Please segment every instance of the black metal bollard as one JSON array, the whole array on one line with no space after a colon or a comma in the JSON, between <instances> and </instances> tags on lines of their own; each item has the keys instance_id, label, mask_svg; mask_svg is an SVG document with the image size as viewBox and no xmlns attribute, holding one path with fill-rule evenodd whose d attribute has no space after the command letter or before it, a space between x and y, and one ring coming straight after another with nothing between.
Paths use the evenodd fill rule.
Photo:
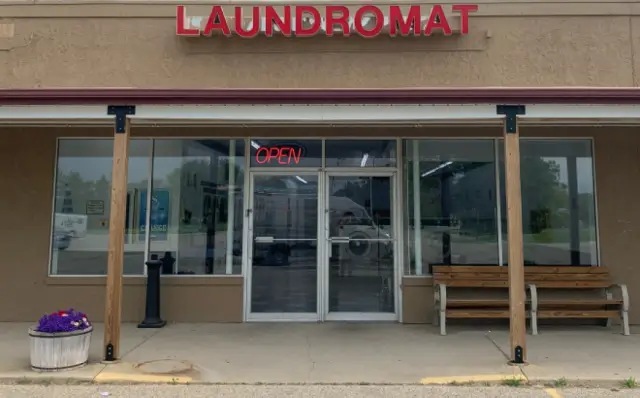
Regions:
<instances>
[{"instance_id":1,"label":"black metal bollard","mask_svg":"<svg viewBox=\"0 0 640 398\"><path fill-rule=\"evenodd\" d=\"M161 328L166 325L166 321L162 320L160 316L160 272L163 262L159 260L157 254L152 254L150 260L146 262L148 275L147 284L146 299L145 318L138 326L138 328Z\"/></svg>"}]
</instances>

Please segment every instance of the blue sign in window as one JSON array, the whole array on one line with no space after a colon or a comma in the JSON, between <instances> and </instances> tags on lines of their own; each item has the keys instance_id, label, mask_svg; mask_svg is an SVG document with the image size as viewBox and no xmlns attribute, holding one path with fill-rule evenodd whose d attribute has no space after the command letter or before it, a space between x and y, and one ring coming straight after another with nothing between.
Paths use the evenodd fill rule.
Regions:
<instances>
[{"instance_id":1,"label":"blue sign in window","mask_svg":"<svg viewBox=\"0 0 640 398\"><path fill-rule=\"evenodd\" d=\"M153 195L151 199L150 230L150 240L155 241L163 241L167 240L169 225L170 195L168 190L159 190L153 190ZM143 190L140 194L141 210L139 216L139 227L141 239L143 239L146 232L147 195L147 191Z\"/></svg>"}]
</instances>

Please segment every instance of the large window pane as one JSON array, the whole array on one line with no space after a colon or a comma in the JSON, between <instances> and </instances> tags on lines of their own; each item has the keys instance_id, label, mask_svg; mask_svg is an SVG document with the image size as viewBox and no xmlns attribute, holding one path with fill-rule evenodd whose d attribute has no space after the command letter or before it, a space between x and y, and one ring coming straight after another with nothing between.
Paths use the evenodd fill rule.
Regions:
<instances>
[{"instance_id":1,"label":"large window pane","mask_svg":"<svg viewBox=\"0 0 640 398\"><path fill-rule=\"evenodd\" d=\"M162 274L208 275L217 274L241 274L242 255L244 156L244 140L181 140L167 139L154 141L153 176L153 194L151 200L150 229L150 254L157 254L163 262ZM139 220L143 226L145 220Z\"/></svg>"},{"instance_id":2,"label":"large window pane","mask_svg":"<svg viewBox=\"0 0 640 398\"><path fill-rule=\"evenodd\" d=\"M524 257L525 265L581 265L586 266L598 264L596 237L594 183L592 149L590 140L536 140L524 139L520 141L524 247ZM505 190L501 189L502 212L504 263L508 261L506 205ZM504 187L504 146L501 140L500 149L500 185Z\"/></svg>"},{"instance_id":3,"label":"large window pane","mask_svg":"<svg viewBox=\"0 0 640 398\"><path fill-rule=\"evenodd\" d=\"M301 175L290 174L281 176L267 175L253 175L253 223L251 277L251 313L311 313L317 311L317 301L318 219L318 175L305 174Z\"/></svg>"},{"instance_id":4,"label":"large window pane","mask_svg":"<svg viewBox=\"0 0 640 398\"><path fill-rule=\"evenodd\" d=\"M325 144L326 167L396 167L396 140L341 140L327 140Z\"/></svg>"},{"instance_id":5,"label":"large window pane","mask_svg":"<svg viewBox=\"0 0 640 398\"><path fill-rule=\"evenodd\" d=\"M404 165L406 244L407 274L428 274L432 265L495 265L499 263L496 211L496 180L494 140L410 140L405 142Z\"/></svg>"},{"instance_id":6,"label":"large window pane","mask_svg":"<svg viewBox=\"0 0 640 398\"><path fill-rule=\"evenodd\" d=\"M59 143L57 158L55 197L54 207L55 211L52 239L51 273L57 275L106 275L109 234L110 200L113 147L113 139L61 139ZM140 239L138 220L142 212L141 194L148 184L150 147L150 140L131 140L130 151L125 222L124 275L142 275L144 271L144 238Z\"/></svg>"}]
</instances>

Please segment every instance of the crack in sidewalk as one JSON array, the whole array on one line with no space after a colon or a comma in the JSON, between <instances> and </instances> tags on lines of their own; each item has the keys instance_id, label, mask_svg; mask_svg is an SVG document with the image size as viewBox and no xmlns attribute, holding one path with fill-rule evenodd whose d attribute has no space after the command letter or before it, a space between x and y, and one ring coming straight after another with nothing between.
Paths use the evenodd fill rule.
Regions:
<instances>
[{"instance_id":1,"label":"crack in sidewalk","mask_svg":"<svg viewBox=\"0 0 640 398\"><path fill-rule=\"evenodd\" d=\"M504 356L507 361L510 361L511 359L508 354L503 350L501 348L495 340L494 341L490 335L491 331L487 331L487 333L485 333L485 336L500 353Z\"/></svg>"},{"instance_id":2,"label":"crack in sidewalk","mask_svg":"<svg viewBox=\"0 0 640 398\"><path fill-rule=\"evenodd\" d=\"M114 364L122 361L126 356L130 354L137 349L164 330L159 329L151 334L143 338L139 343L135 345L130 349L123 353L118 361L114 363ZM96 382L96 380L105 370L110 364L103 363L102 368L92 377L92 382Z\"/></svg>"},{"instance_id":3,"label":"crack in sidewalk","mask_svg":"<svg viewBox=\"0 0 640 398\"><path fill-rule=\"evenodd\" d=\"M311 351L311 340L310 342L308 331L305 334L306 345L307 357L311 364L311 366L308 373L308 378L310 381L312 375L315 370L316 363L312 356Z\"/></svg>"},{"instance_id":4,"label":"crack in sidewalk","mask_svg":"<svg viewBox=\"0 0 640 398\"><path fill-rule=\"evenodd\" d=\"M508 353L504 351L494 339L490 336L491 332L489 329L485 335L485 336L491 343L504 357L507 361L507 362L511 361L511 359ZM528 382L530 381L528 375L525 373L523 365L519 365L515 364L511 366L516 366L520 369L519 370L522 375L527 381Z\"/></svg>"}]
</instances>

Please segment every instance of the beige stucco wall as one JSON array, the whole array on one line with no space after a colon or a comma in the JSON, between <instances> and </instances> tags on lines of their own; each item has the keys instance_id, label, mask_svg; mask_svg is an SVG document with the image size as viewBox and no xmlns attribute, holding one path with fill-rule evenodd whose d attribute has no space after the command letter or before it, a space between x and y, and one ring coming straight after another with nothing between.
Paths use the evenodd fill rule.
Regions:
<instances>
[{"instance_id":1,"label":"beige stucco wall","mask_svg":"<svg viewBox=\"0 0 640 398\"><path fill-rule=\"evenodd\" d=\"M357 37L328 39L320 37L311 39L257 38L251 40L212 38L192 39L175 37L175 6L162 2L149 1L147 5L108 1L101 5L65 5L65 0L53 5L15 3L0 5L0 17L5 27L0 37L0 87L136 87L155 88L266 87L281 88L342 87L528 86L637 86L635 73L640 40L640 6L616 1L589 3L568 1L546 2L485 0L470 18L470 34L466 36L420 38L413 40L383 37L368 41ZM189 6L189 15L206 15L210 7Z\"/></svg>"}]
</instances>

